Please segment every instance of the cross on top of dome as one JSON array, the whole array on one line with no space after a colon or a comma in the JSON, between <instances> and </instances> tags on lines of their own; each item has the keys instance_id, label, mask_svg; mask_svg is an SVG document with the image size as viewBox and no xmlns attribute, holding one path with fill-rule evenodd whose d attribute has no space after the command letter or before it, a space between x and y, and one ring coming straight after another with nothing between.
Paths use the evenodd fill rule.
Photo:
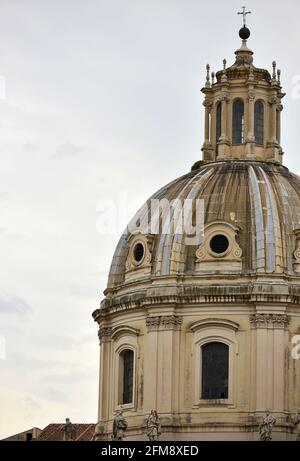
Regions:
<instances>
[{"instance_id":1,"label":"cross on top of dome","mask_svg":"<svg viewBox=\"0 0 300 461\"><path fill-rule=\"evenodd\" d=\"M238 15L242 15L243 17L243 27L240 29L239 34L240 38L244 40L247 40L250 36L250 30L247 28L246 23L246 19L248 14L252 14L252 12L250 11L246 11L246 7L244 5L242 8L242 11L237 13Z\"/></svg>"},{"instance_id":2,"label":"cross on top of dome","mask_svg":"<svg viewBox=\"0 0 300 461\"><path fill-rule=\"evenodd\" d=\"M246 27L246 17L248 14L252 14L252 12L250 11L246 11L246 7L244 5L242 8L243 11L241 12L236 13L239 15L243 15L243 27Z\"/></svg>"}]
</instances>

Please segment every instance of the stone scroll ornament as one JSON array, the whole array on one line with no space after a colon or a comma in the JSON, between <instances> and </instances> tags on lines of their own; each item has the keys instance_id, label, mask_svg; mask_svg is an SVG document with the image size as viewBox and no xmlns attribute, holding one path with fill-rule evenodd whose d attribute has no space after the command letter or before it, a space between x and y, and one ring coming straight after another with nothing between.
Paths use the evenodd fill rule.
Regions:
<instances>
[{"instance_id":1,"label":"stone scroll ornament","mask_svg":"<svg viewBox=\"0 0 300 461\"><path fill-rule=\"evenodd\" d=\"M118 411L113 422L113 433L111 437L112 441L122 441L124 438L126 430L127 430L128 424L123 415L123 411L121 410L119 411Z\"/></svg>"},{"instance_id":2,"label":"stone scroll ornament","mask_svg":"<svg viewBox=\"0 0 300 461\"><path fill-rule=\"evenodd\" d=\"M259 428L259 440L262 441L271 441L272 439L272 434L273 428L276 422L276 420L271 414L269 410L266 410L266 415L263 419L263 421Z\"/></svg>"},{"instance_id":3,"label":"stone scroll ornament","mask_svg":"<svg viewBox=\"0 0 300 461\"><path fill-rule=\"evenodd\" d=\"M161 427L160 420L158 414L156 410L151 410L147 420L147 435L149 439L149 441L157 441L161 433Z\"/></svg>"}]
</instances>

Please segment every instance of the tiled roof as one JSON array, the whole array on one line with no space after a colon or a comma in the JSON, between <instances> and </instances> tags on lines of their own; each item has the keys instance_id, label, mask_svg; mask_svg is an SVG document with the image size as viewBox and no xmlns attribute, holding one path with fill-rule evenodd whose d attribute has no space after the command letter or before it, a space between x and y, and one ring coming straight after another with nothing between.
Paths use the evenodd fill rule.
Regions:
<instances>
[{"instance_id":1,"label":"tiled roof","mask_svg":"<svg viewBox=\"0 0 300 461\"><path fill-rule=\"evenodd\" d=\"M65 423L59 424L55 423L47 425L41 433L38 439L40 441L63 441L63 437L64 435L63 430ZM73 427L75 431L75 441L88 441L92 440L95 428L95 424L77 423L73 423Z\"/></svg>"},{"instance_id":2,"label":"tiled roof","mask_svg":"<svg viewBox=\"0 0 300 461\"><path fill-rule=\"evenodd\" d=\"M20 433L15 434L0 440L4 441L21 441L32 440L36 440L41 432L42 432L41 429L35 427L27 430ZM28 437L29 435L29 439Z\"/></svg>"}]
</instances>

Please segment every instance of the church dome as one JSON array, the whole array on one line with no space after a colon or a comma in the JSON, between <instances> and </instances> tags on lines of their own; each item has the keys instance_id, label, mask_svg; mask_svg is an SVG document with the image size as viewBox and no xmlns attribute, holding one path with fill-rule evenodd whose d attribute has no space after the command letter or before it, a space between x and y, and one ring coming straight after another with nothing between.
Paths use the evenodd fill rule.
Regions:
<instances>
[{"instance_id":1,"label":"church dome","mask_svg":"<svg viewBox=\"0 0 300 461\"><path fill-rule=\"evenodd\" d=\"M163 440L270 440L275 420L274 440L293 440L291 421L300 407L300 349L294 345L299 341L300 323L300 179L283 166L284 151L281 145L281 121L283 93L281 83L281 73L273 60L271 72L254 66L253 53L247 46L246 16L251 13L243 6L242 44L235 54L235 61L229 68L224 58L222 70L210 73L210 65L206 66L206 80L202 90L205 108L202 158L193 167L191 172L175 180L161 189L150 198L129 223L118 244L111 265L105 298L92 314L99 327L100 350L99 421L95 436L97 440L110 440L118 420L126 418L128 440L145 440L149 433L145 429L153 414L159 415ZM268 434L263 429L271 420L273 424Z\"/></svg>"},{"instance_id":2,"label":"church dome","mask_svg":"<svg viewBox=\"0 0 300 461\"><path fill-rule=\"evenodd\" d=\"M227 235L229 229L232 238L240 249L239 266L224 268L225 272L246 275L260 273L272 274L287 273L294 274L295 231L300 228L300 178L281 165L271 163L252 161L226 161L204 164L197 170L177 179L157 192L152 198L171 201L192 199L204 200L204 245L206 241L206 229L214 227L214 235ZM149 247L150 259L147 264L151 266L146 276L144 271L137 271L137 276L128 278L129 282L162 276L209 274L218 274L220 269L213 264L197 263L197 252L199 246L185 244L185 235L161 233L165 227L164 218L168 219L160 208L160 232L152 237ZM130 236L124 234L121 238L114 255L109 275L108 288L114 288L127 282L126 272L130 270L126 264L130 255L131 245L136 245L135 239L131 244ZM215 253L215 261L221 263L223 258ZM142 209L150 210L150 199ZM147 242L147 235L142 238Z\"/></svg>"}]
</instances>

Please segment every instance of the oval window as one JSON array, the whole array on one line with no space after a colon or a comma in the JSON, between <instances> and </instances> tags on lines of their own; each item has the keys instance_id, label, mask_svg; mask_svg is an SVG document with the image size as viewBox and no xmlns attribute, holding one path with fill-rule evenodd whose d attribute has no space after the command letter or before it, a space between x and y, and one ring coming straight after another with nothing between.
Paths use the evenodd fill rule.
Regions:
<instances>
[{"instance_id":1,"label":"oval window","mask_svg":"<svg viewBox=\"0 0 300 461\"><path fill-rule=\"evenodd\" d=\"M223 235L216 235L211 239L210 243L210 247L213 252L217 254L222 254L226 252L229 246L229 242L227 237Z\"/></svg>"},{"instance_id":2,"label":"oval window","mask_svg":"<svg viewBox=\"0 0 300 461\"><path fill-rule=\"evenodd\" d=\"M141 262L144 256L144 247L142 243L137 243L134 248L134 253L133 251L134 258L136 262Z\"/></svg>"}]
</instances>

